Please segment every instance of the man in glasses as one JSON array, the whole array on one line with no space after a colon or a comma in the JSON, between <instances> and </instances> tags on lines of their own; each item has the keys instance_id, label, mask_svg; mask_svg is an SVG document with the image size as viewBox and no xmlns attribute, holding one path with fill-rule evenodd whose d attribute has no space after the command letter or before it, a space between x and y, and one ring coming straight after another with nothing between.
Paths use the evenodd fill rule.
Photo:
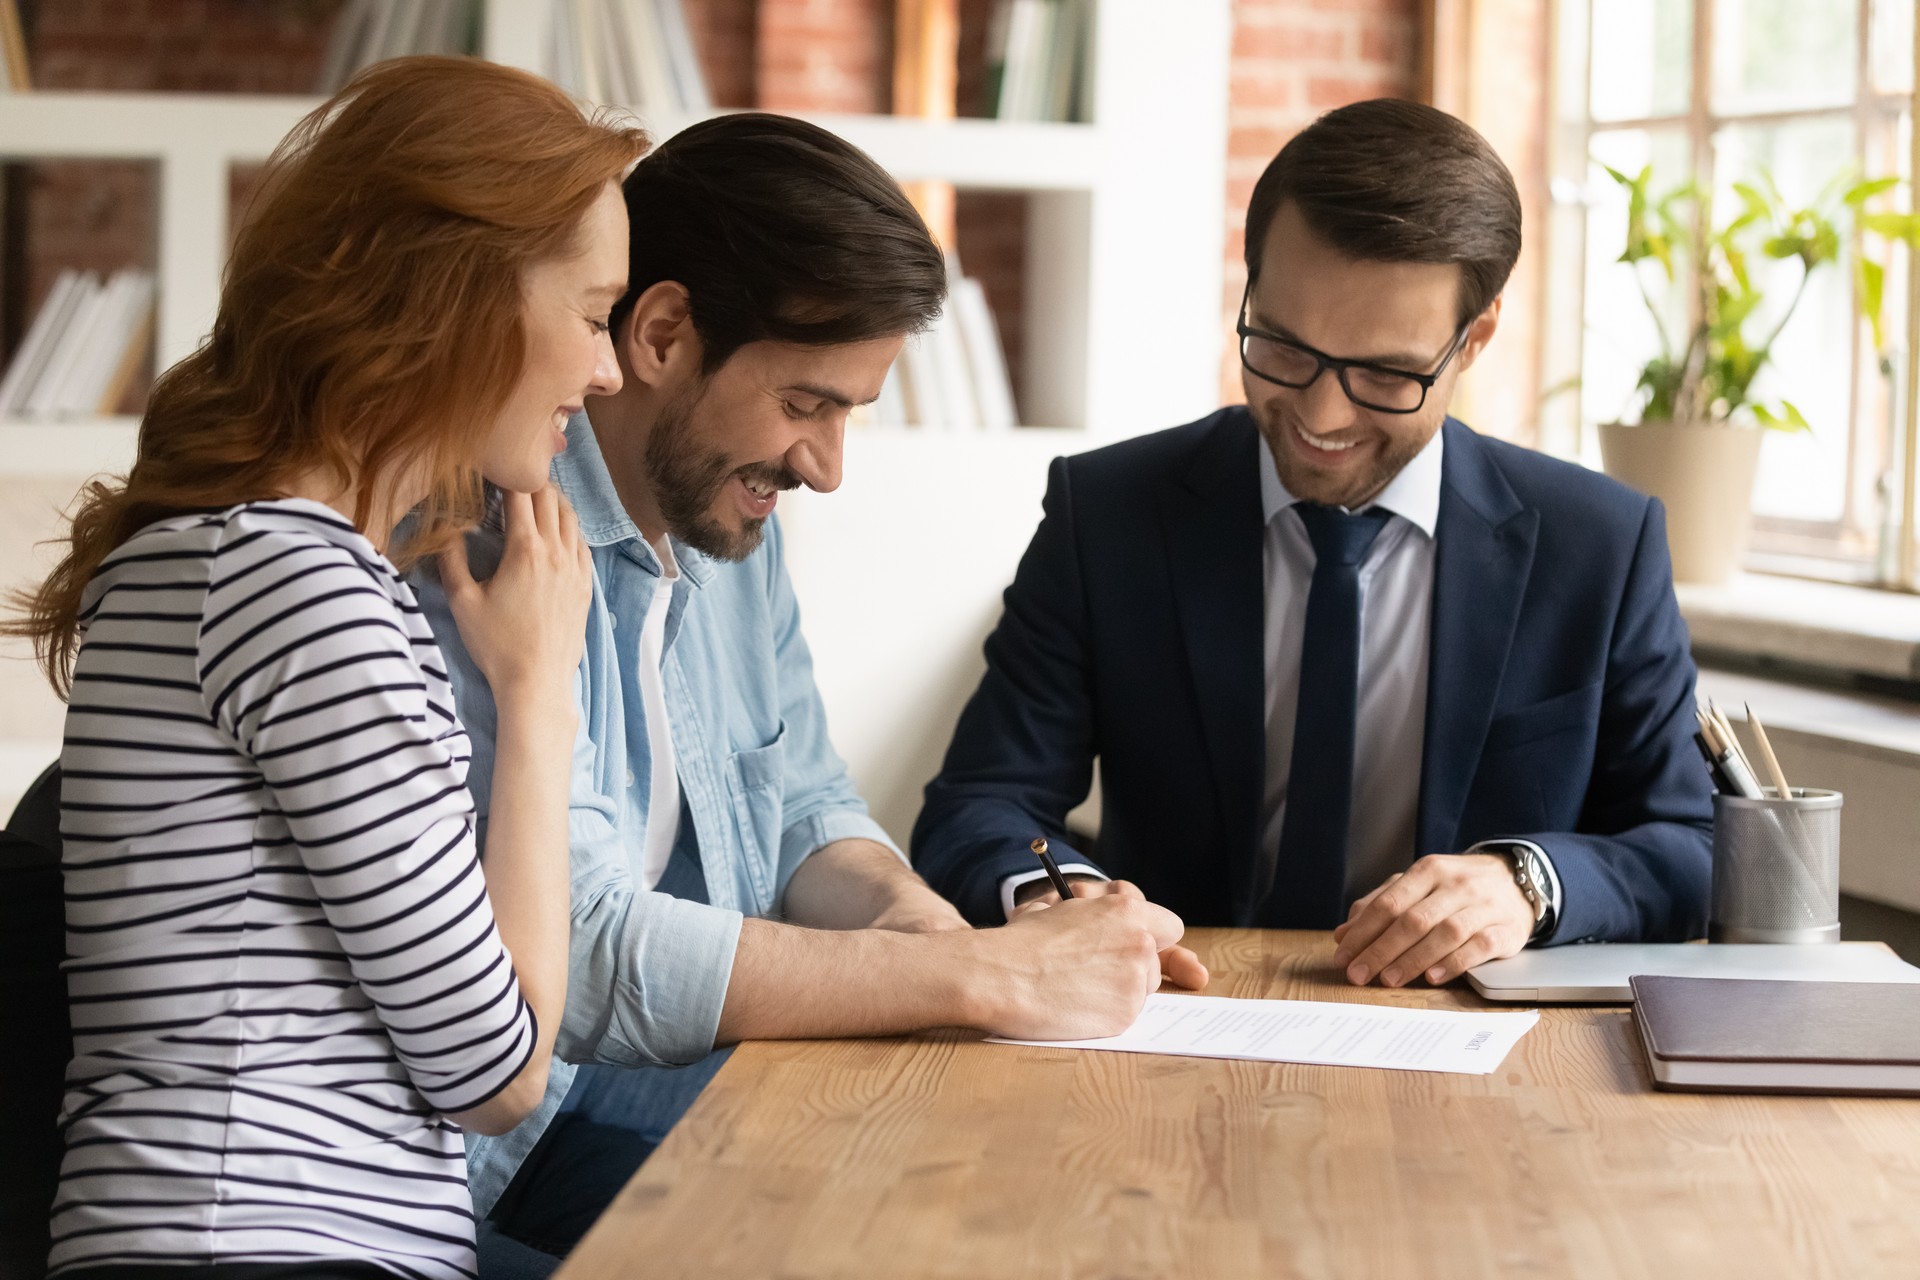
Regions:
<instances>
[{"instance_id":1,"label":"man in glasses","mask_svg":"<svg viewBox=\"0 0 1920 1280\"><path fill-rule=\"evenodd\" d=\"M978 924L1007 919L1029 901L1056 901L1026 847L1046 835L1083 896L1138 888L1191 923L1336 930L1337 960L1354 983L1442 982L1533 942L1690 938L1703 932L1709 869L1710 787L1692 742L1694 670L1673 593L1661 505L1580 467L1484 438L1446 414L1457 380L1493 337L1521 237L1521 207L1509 172L1475 131L1436 109L1383 99L1334 110L1289 142L1257 183L1246 219L1247 286L1238 325L1247 406L1053 464L1044 514L986 650L988 671L963 716L913 837L916 867ZM1086 797L1097 760L1103 785L1097 852L1066 831L1066 814Z\"/></svg>"}]
</instances>

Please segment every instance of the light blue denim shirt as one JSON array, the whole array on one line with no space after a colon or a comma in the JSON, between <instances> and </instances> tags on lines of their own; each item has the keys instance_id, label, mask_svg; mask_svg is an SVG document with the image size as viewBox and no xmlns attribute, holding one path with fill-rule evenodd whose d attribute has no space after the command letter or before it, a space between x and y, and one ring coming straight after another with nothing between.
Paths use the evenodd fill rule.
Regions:
<instances>
[{"instance_id":1,"label":"light blue denim shirt","mask_svg":"<svg viewBox=\"0 0 1920 1280\"><path fill-rule=\"evenodd\" d=\"M714 560L673 539L679 571L667 617L663 679L678 775L710 901L702 903L635 889L645 843L651 756L637 673L639 631L662 571L659 558L624 511L584 414L568 425L569 448L554 463L554 476L575 508L593 559L595 579L580 680L581 728L575 744L570 803L571 930L568 998L546 1096L530 1118L500 1139L468 1135L469 1177L477 1214L487 1214L556 1112L581 1061L625 1066L692 1063L713 1049L743 916L776 912L790 877L806 857L835 840L864 837L900 852L870 815L830 742L776 522L769 520L761 547L738 564ZM460 641L438 582L417 573L414 586L447 660L457 705L474 745L470 781L481 823L488 814L496 728L491 692ZM488 572L498 535L473 547L476 572Z\"/></svg>"}]
</instances>

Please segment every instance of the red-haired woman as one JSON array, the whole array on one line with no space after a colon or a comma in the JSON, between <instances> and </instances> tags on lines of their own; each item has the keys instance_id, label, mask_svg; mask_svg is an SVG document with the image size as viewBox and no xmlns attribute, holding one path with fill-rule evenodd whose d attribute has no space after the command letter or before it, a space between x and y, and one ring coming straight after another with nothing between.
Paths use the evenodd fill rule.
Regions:
<instances>
[{"instance_id":1,"label":"red-haired woman","mask_svg":"<svg viewBox=\"0 0 1920 1280\"><path fill-rule=\"evenodd\" d=\"M156 383L129 477L82 494L65 558L7 629L33 638L56 686L68 695L62 813L73 1047L64 1111L66 1153L51 1222L55 1276L472 1275L473 1230L459 1125L502 1133L540 1100L564 999L567 919L566 776L576 726L573 691L592 573L571 512L545 481L571 412L620 384L604 321L625 284L626 224L616 182L647 145L643 134L593 121L544 80L479 61L424 58L382 63L308 118L281 147L235 246L210 342ZM469 752L434 642L395 567L446 548L479 516L482 479L505 491L506 555L496 577L476 585L460 557L442 557L458 623L499 704L498 750L484 878L465 779ZM410 511L407 545L387 544Z\"/></svg>"}]
</instances>

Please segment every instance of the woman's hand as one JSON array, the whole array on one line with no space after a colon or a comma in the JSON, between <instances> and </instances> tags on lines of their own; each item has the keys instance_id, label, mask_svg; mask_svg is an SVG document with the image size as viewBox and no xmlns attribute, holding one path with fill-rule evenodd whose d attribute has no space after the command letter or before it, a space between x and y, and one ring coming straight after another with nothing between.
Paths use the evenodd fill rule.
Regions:
<instances>
[{"instance_id":1,"label":"woman's hand","mask_svg":"<svg viewBox=\"0 0 1920 1280\"><path fill-rule=\"evenodd\" d=\"M497 572L483 584L472 577L463 545L442 553L439 561L444 589L463 643L491 686L497 704L523 697L558 698L571 707L571 679L582 658L586 615L592 592L592 563L573 510L552 483L532 494L504 493L505 544Z\"/></svg>"}]
</instances>

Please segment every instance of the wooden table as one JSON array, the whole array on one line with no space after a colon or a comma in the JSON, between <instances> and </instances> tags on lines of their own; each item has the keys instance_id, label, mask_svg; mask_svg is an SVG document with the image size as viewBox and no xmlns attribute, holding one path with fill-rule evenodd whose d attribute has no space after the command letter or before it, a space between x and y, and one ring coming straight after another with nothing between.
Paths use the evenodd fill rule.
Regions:
<instances>
[{"instance_id":1,"label":"wooden table","mask_svg":"<svg viewBox=\"0 0 1920 1280\"><path fill-rule=\"evenodd\" d=\"M960 1031L881 1041L759 1042L743 1046L558 1273L562 1280L689 1277L1262 1277L1685 1277L1920 1276L1920 1100L1656 1094L1625 1006L1549 1007L1496 1073L1485 1077L996 1046ZM1469 987L1395 992L1352 988L1333 970L1327 934L1196 929L1188 938L1214 973L1209 994L1486 1008Z\"/></svg>"}]
</instances>

